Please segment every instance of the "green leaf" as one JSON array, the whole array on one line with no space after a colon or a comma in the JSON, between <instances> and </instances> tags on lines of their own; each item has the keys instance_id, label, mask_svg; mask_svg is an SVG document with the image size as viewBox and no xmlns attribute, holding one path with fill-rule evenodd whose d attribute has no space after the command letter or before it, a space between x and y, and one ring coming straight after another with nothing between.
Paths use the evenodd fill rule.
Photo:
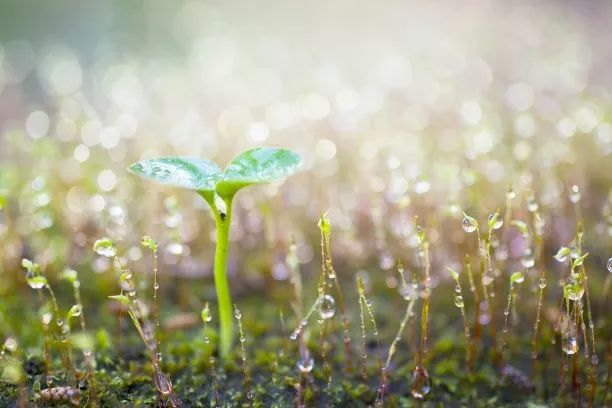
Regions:
<instances>
[{"instance_id":1,"label":"green leaf","mask_svg":"<svg viewBox=\"0 0 612 408\"><path fill-rule=\"evenodd\" d=\"M230 161L223 174L223 179L217 183L216 190L219 195L225 198L233 196L239 189L254 184L266 183L278 180L293 174L298 170L302 163L300 156L292 151L284 149L260 147L248 150L240 154Z\"/></svg>"},{"instance_id":2,"label":"green leaf","mask_svg":"<svg viewBox=\"0 0 612 408\"><path fill-rule=\"evenodd\" d=\"M222 172L218 165L211 161L197 158L169 157L147 160L134 163L128 167L129 171L139 176L156 181L160 183L171 185L182 188L200 191L208 191L213 192L216 184L222 177Z\"/></svg>"}]
</instances>

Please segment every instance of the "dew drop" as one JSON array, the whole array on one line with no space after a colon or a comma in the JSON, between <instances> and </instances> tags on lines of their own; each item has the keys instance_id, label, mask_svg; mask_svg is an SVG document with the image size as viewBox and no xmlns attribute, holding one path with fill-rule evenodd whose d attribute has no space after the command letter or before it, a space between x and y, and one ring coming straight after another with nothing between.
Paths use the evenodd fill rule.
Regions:
<instances>
[{"instance_id":1,"label":"dew drop","mask_svg":"<svg viewBox=\"0 0 612 408\"><path fill-rule=\"evenodd\" d=\"M241 311L237 308L235 308L234 313L234 317L239 320L240 320L242 316Z\"/></svg>"},{"instance_id":2,"label":"dew drop","mask_svg":"<svg viewBox=\"0 0 612 408\"><path fill-rule=\"evenodd\" d=\"M41 276L35 276L31 274L28 272L26 276L26 280L28 284L31 288L36 290L39 289L43 288L47 282L45 277Z\"/></svg>"},{"instance_id":3,"label":"dew drop","mask_svg":"<svg viewBox=\"0 0 612 408\"><path fill-rule=\"evenodd\" d=\"M574 321L568 316L564 314L562 322L562 349L565 354L572 355L578 352L578 344L576 332L576 326Z\"/></svg>"},{"instance_id":4,"label":"dew drop","mask_svg":"<svg viewBox=\"0 0 612 408\"><path fill-rule=\"evenodd\" d=\"M531 251L532 250L527 250L521 259L521 263L523 267L528 268L532 268L535 264L535 260Z\"/></svg>"},{"instance_id":5,"label":"dew drop","mask_svg":"<svg viewBox=\"0 0 612 408\"><path fill-rule=\"evenodd\" d=\"M534 212L538 210L539 206L537 202L534 197L530 197L527 202L527 208L529 212Z\"/></svg>"},{"instance_id":6,"label":"dew drop","mask_svg":"<svg viewBox=\"0 0 612 408\"><path fill-rule=\"evenodd\" d=\"M166 376L161 370L158 364L153 365L154 370L153 379L154 384L158 391L163 395L169 395L172 391L172 385L170 381Z\"/></svg>"},{"instance_id":7,"label":"dew drop","mask_svg":"<svg viewBox=\"0 0 612 408\"><path fill-rule=\"evenodd\" d=\"M559 263L563 263L566 262L571 252L569 248L562 246L554 256L554 257Z\"/></svg>"},{"instance_id":8,"label":"dew drop","mask_svg":"<svg viewBox=\"0 0 612 408\"><path fill-rule=\"evenodd\" d=\"M431 388L431 381L427 372L423 367L417 366L414 371L413 375L411 388L410 392L413 397L418 399L422 399L430 392Z\"/></svg>"},{"instance_id":9,"label":"dew drop","mask_svg":"<svg viewBox=\"0 0 612 408\"><path fill-rule=\"evenodd\" d=\"M4 345L4 347L8 350L12 352L16 350L17 346L17 342L14 338L10 337L9 337L5 340Z\"/></svg>"},{"instance_id":10,"label":"dew drop","mask_svg":"<svg viewBox=\"0 0 612 408\"><path fill-rule=\"evenodd\" d=\"M113 243L109 238L102 238L97 240L94 244L93 249L96 254L110 258L116 256L117 253Z\"/></svg>"},{"instance_id":11,"label":"dew drop","mask_svg":"<svg viewBox=\"0 0 612 408\"><path fill-rule=\"evenodd\" d=\"M335 313L335 302L334 298L330 295L324 295L320 301L319 306L319 311L321 318L325 320L329 319L333 317Z\"/></svg>"},{"instance_id":12,"label":"dew drop","mask_svg":"<svg viewBox=\"0 0 612 408\"><path fill-rule=\"evenodd\" d=\"M544 289L546 287L547 283L547 282L545 278L540 278L538 284L538 285L540 289Z\"/></svg>"},{"instance_id":13,"label":"dew drop","mask_svg":"<svg viewBox=\"0 0 612 408\"><path fill-rule=\"evenodd\" d=\"M581 194L578 186L576 185L572 185L570 193L569 198L572 203L578 203L581 199Z\"/></svg>"},{"instance_id":14,"label":"dew drop","mask_svg":"<svg viewBox=\"0 0 612 408\"><path fill-rule=\"evenodd\" d=\"M499 213L494 213L490 215L489 214L488 221L489 224L493 230L497 230L501 228L503 225L503 219L504 218L500 217Z\"/></svg>"},{"instance_id":15,"label":"dew drop","mask_svg":"<svg viewBox=\"0 0 612 408\"><path fill-rule=\"evenodd\" d=\"M184 247L181 243L175 242L171 242L173 243L169 243L166 247L167 252L173 255L182 255L184 252Z\"/></svg>"},{"instance_id":16,"label":"dew drop","mask_svg":"<svg viewBox=\"0 0 612 408\"><path fill-rule=\"evenodd\" d=\"M50 323L52 319L52 314L50 313L46 313L42 315L42 323L46 326L48 326Z\"/></svg>"},{"instance_id":17,"label":"dew drop","mask_svg":"<svg viewBox=\"0 0 612 408\"><path fill-rule=\"evenodd\" d=\"M464 301L462 296L461 295L457 295L456 297L455 295L455 302L454 300L455 306L457 306L459 308L463 308L464 306Z\"/></svg>"},{"instance_id":18,"label":"dew drop","mask_svg":"<svg viewBox=\"0 0 612 408\"><path fill-rule=\"evenodd\" d=\"M608 272L612 273L612 257L610 257L607 262L607 268Z\"/></svg>"},{"instance_id":19,"label":"dew drop","mask_svg":"<svg viewBox=\"0 0 612 408\"><path fill-rule=\"evenodd\" d=\"M456 293L460 293L461 292L461 288L460 285L457 284L455 287L455 291Z\"/></svg>"},{"instance_id":20,"label":"dew drop","mask_svg":"<svg viewBox=\"0 0 612 408\"><path fill-rule=\"evenodd\" d=\"M314 366L314 359L306 353L305 355L298 360L297 365L298 369L303 373L306 373L311 372Z\"/></svg>"},{"instance_id":21,"label":"dew drop","mask_svg":"<svg viewBox=\"0 0 612 408\"><path fill-rule=\"evenodd\" d=\"M465 232L470 233L476 231L477 227L477 225L474 219L465 215L464 216L462 220L462 227Z\"/></svg>"}]
</instances>

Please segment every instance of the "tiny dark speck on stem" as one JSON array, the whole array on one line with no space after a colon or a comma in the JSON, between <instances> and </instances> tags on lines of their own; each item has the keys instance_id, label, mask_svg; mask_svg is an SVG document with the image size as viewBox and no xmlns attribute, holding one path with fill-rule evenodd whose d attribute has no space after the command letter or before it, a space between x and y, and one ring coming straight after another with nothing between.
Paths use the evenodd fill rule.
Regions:
<instances>
[{"instance_id":1,"label":"tiny dark speck on stem","mask_svg":"<svg viewBox=\"0 0 612 408\"><path fill-rule=\"evenodd\" d=\"M219 211L220 216L222 220L225 220L226 216L226 213L222 211Z\"/></svg>"}]
</instances>

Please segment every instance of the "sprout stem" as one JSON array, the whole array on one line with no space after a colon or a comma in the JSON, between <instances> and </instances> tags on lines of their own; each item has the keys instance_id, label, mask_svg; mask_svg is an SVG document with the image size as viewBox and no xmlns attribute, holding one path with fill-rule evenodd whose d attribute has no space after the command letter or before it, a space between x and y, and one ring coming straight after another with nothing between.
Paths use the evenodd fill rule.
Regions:
<instances>
[{"instance_id":1,"label":"sprout stem","mask_svg":"<svg viewBox=\"0 0 612 408\"><path fill-rule=\"evenodd\" d=\"M226 213L222 213L217 210L213 203L209 202L215 214L215 218L217 229L217 238L214 265L214 280L217 293L220 327L220 353L223 358L227 358L230 352L233 341L232 312L232 304L227 275L227 258L229 246L229 235L231 224L231 218L232 198L225 199L226 205Z\"/></svg>"}]
</instances>

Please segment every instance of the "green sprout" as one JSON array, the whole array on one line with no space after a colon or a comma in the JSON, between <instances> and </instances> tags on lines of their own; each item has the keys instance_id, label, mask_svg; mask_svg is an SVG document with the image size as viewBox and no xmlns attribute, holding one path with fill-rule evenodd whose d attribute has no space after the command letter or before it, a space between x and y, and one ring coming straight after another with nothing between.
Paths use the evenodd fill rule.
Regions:
<instances>
[{"instance_id":1,"label":"green sprout","mask_svg":"<svg viewBox=\"0 0 612 408\"><path fill-rule=\"evenodd\" d=\"M247 186L280 180L296 172L302 164L300 156L293 152L285 149L261 147L248 150L233 158L224 170L212 161L197 158L177 157L168 157L142 161L130 165L128 170L136 175L165 184L196 191L210 206L216 223L217 235L214 269L214 278L218 301L220 326L220 351L222 356L227 357L233 341L232 318L232 305L227 276L227 261L231 221L232 201L237 191Z\"/></svg>"}]
</instances>

